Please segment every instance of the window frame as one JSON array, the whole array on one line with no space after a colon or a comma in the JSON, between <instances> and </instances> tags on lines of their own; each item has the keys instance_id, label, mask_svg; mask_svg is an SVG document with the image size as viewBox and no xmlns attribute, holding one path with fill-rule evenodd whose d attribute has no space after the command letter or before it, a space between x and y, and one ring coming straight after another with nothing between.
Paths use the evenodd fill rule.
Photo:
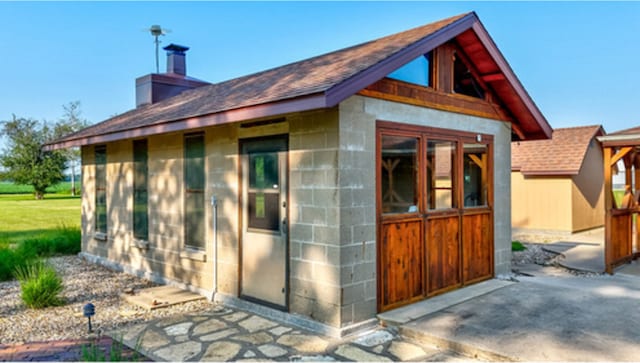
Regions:
<instances>
[{"instance_id":1,"label":"window frame","mask_svg":"<svg viewBox=\"0 0 640 363\"><path fill-rule=\"evenodd\" d=\"M409 84L421 87L428 88L434 88L434 71L437 67L434 67L434 61L433 50L414 58L410 61L406 63L389 73L385 77L395 81L403 82ZM421 57L426 60L426 68L427 84L420 83L409 80L405 78L399 78L396 76L390 76L405 67L412 62Z\"/></svg>"},{"instance_id":2,"label":"window frame","mask_svg":"<svg viewBox=\"0 0 640 363\"><path fill-rule=\"evenodd\" d=\"M204 132L190 133L184 134L183 141L183 220L183 236L184 246L188 249L199 251L204 251L206 248L206 205L205 201L206 181L206 141ZM198 167L203 168L194 173L202 177L198 182L202 188L195 188L190 185L191 176L194 172L190 168L190 159L202 159ZM201 210L201 216L202 230L191 231L191 226L187 221L190 215L197 214ZM201 152L198 153L198 157L192 157L190 148L194 145L192 140L200 139L202 146ZM197 200L198 208L194 210L190 210L189 202L190 200L189 196L197 196L201 195ZM194 241L197 237L201 241Z\"/></svg>"},{"instance_id":3,"label":"window frame","mask_svg":"<svg viewBox=\"0 0 640 363\"><path fill-rule=\"evenodd\" d=\"M133 171L133 209L132 214L133 228L133 234L134 240L143 241L149 241L149 215L148 198L149 184L148 180L149 176L148 169L148 139L140 139L132 141ZM140 209L144 208L144 228L142 231L138 230L139 223L138 219L140 215L136 212ZM138 202L141 198L138 197L140 192L144 192L144 203L140 206ZM144 175L140 181L139 179L141 171Z\"/></svg>"},{"instance_id":4,"label":"window frame","mask_svg":"<svg viewBox=\"0 0 640 363\"><path fill-rule=\"evenodd\" d=\"M95 205L94 216L94 231L96 238L105 240L107 235L108 225L107 186L107 164L107 145L96 145L94 149L95 185L94 200ZM104 201L101 202L100 194L104 194ZM104 209L104 213L99 212Z\"/></svg>"},{"instance_id":5,"label":"window frame","mask_svg":"<svg viewBox=\"0 0 640 363\"><path fill-rule=\"evenodd\" d=\"M378 120L376 128L376 139L377 143L376 158L376 173L377 183L376 200L379 211L378 215L382 216L383 220L389 220L428 216L447 215L453 213L467 214L493 209L493 176L494 172L493 155L494 139L493 135L415 125L394 122L390 121ZM417 189L418 207L417 212L395 213L382 213L382 185L381 180L382 176L381 165L382 139L383 135L414 137L419 138L417 176L418 191ZM427 163L427 143L432 140L443 141L452 141L456 143L454 166L453 194L454 204L452 208L430 209L428 205L427 173L426 169ZM466 143L482 144L486 145L487 159L487 192L485 205L475 206L464 206L464 150L462 146Z\"/></svg>"}]
</instances>

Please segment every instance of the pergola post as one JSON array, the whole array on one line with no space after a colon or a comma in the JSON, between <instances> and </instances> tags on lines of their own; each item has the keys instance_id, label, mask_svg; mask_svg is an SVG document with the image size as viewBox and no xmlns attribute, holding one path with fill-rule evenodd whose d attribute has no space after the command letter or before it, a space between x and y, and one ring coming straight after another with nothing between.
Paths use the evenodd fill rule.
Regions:
<instances>
[{"instance_id":1,"label":"pergola post","mask_svg":"<svg viewBox=\"0 0 640 363\"><path fill-rule=\"evenodd\" d=\"M603 147L604 171L604 193L605 215L605 271L610 274L613 274L612 264L611 245L611 215L613 206L612 173L612 167L611 163L612 149L609 147Z\"/></svg>"},{"instance_id":2,"label":"pergola post","mask_svg":"<svg viewBox=\"0 0 640 363\"><path fill-rule=\"evenodd\" d=\"M636 220L636 216L640 211L635 198L640 188L640 155L638 151L640 147L640 126L610 134L597 137L603 148L604 175L605 229L605 271L612 275L614 267L630 261L635 258L640 257L640 253L633 251L634 243L637 247L640 238L640 233L638 225L634 234L633 230ZM622 205L617 206L613 196L612 179L612 169L621 158L624 162L625 168L625 183L633 195L627 194Z\"/></svg>"}]
</instances>

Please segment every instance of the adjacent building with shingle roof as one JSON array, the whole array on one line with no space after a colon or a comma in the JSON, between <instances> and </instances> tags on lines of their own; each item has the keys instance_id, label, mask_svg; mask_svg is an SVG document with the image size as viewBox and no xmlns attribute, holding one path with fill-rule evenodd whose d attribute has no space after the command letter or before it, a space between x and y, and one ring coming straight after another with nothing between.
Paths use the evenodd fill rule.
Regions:
<instances>
[{"instance_id":1,"label":"adjacent building with shingle roof","mask_svg":"<svg viewBox=\"0 0 640 363\"><path fill-rule=\"evenodd\" d=\"M552 139L546 140L511 142L512 196L512 224L514 229L538 230L560 232L573 232L604 226L603 163L602 148L596 137L606 134L601 125L554 129Z\"/></svg>"},{"instance_id":2,"label":"adjacent building with shingle roof","mask_svg":"<svg viewBox=\"0 0 640 363\"><path fill-rule=\"evenodd\" d=\"M511 243L509 161L511 140L549 139L552 129L518 79L475 13L467 13L344 49L239 78L213 84L186 76L185 46L168 45L167 73L142 76L136 82L137 108L55 141L48 148L81 146L83 167L82 252L87 258L205 294L227 304L282 310L282 319L337 336L377 323L375 314L510 272Z\"/></svg>"}]
</instances>

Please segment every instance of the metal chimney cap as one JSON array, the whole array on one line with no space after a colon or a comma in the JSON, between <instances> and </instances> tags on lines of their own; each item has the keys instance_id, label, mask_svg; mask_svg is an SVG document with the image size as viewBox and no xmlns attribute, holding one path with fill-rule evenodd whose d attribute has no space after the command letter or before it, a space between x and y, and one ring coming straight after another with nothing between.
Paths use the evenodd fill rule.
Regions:
<instances>
[{"instance_id":1,"label":"metal chimney cap","mask_svg":"<svg viewBox=\"0 0 640 363\"><path fill-rule=\"evenodd\" d=\"M189 47L179 45L171 43L167 46L162 48L166 51L176 54L184 54L185 51L189 50Z\"/></svg>"}]
</instances>

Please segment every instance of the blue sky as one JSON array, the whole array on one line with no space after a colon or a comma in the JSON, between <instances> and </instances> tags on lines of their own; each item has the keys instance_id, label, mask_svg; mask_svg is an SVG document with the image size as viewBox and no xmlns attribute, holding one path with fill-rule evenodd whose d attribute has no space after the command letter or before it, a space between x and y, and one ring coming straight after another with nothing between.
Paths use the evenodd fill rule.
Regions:
<instances>
[{"instance_id":1,"label":"blue sky","mask_svg":"<svg viewBox=\"0 0 640 363\"><path fill-rule=\"evenodd\" d=\"M8 120L13 115L54 121L62 115L62 105L79 99L84 117L94 123L135 107L134 78L156 71L153 38L145 29L156 23L172 31L161 39L163 45L175 43L191 47L187 54L187 71L189 75L211 82L217 82L310 57L469 11L475 11L529 93L553 127L602 124L608 132L640 125L640 80L638 36L640 32L640 2L458 2L99 2L0 2L0 120ZM160 69L165 70L165 55L161 50Z\"/></svg>"}]
</instances>

